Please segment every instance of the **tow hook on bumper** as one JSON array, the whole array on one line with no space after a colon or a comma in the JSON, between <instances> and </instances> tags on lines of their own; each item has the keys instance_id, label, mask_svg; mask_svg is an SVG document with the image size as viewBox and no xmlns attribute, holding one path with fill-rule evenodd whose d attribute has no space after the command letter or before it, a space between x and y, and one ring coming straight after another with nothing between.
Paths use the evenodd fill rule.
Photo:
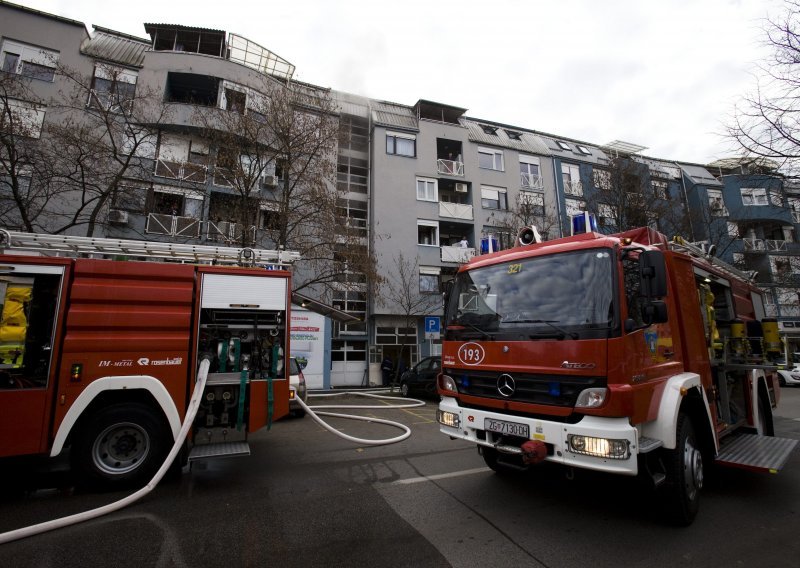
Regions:
<instances>
[{"instance_id":1,"label":"tow hook on bumper","mask_svg":"<svg viewBox=\"0 0 800 568\"><path fill-rule=\"evenodd\" d=\"M503 444L499 444L495 445L495 449L499 452L506 454L517 455L521 457L524 465L532 465L540 463L546 459L548 453L547 446L544 442L538 440L529 440L518 446L514 446Z\"/></svg>"}]
</instances>

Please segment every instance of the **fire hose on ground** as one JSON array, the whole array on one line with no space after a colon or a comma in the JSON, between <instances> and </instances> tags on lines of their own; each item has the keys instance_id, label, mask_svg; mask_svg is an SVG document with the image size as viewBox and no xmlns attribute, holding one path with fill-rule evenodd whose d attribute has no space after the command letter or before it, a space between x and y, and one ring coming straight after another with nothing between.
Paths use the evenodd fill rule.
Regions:
<instances>
[{"instance_id":1,"label":"fire hose on ground","mask_svg":"<svg viewBox=\"0 0 800 568\"><path fill-rule=\"evenodd\" d=\"M181 449L195 418L206 382L210 363L209 359L203 359L200 364L194 390L181 428L173 446L164 462L149 482L139 490L124 498L97 508L7 532L0 533L0 544L6 543L93 519L121 509L134 503L152 491L163 478ZM352 442L367 445L386 445L399 442L408 438L411 433L411 429L401 423L389 420L328 412L320 409L345 409L349 408L372 409L407 408L424 406L425 402L410 398L402 405L339 405L309 406L297 396L296 399L315 421L330 432ZM372 440L353 437L336 430L318 417L323 415L385 424L402 429L404 433L397 437L380 440ZM396 397L381 395L372 392L344 391L339 393L310 395L318 398L337 397L348 395L356 395L376 399L388 399L397 401Z\"/></svg>"}]
</instances>

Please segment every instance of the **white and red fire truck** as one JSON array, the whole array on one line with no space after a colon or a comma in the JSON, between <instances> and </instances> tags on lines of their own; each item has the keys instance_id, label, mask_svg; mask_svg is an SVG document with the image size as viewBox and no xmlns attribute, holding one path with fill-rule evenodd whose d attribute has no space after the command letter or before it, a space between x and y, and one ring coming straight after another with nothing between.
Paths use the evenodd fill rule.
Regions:
<instances>
[{"instance_id":1,"label":"white and red fire truck","mask_svg":"<svg viewBox=\"0 0 800 568\"><path fill-rule=\"evenodd\" d=\"M59 454L67 448L78 482L115 486L146 483L161 465L176 438L186 412L200 358L211 359L207 383L181 463L193 459L249 454L247 435L288 414L289 383L284 356L288 357L291 283L289 267L299 256L291 252L37 234L0 231L0 361L0 458Z\"/></svg>"},{"instance_id":2,"label":"white and red fire truck","mask_svg":"<svg viewBox=\"0 0 800 568\"><path fill-rule=\"evenodd\" d=\"M706 254L703 249L645 228L612 235L587 232L543 243L532 237L535 231L520 232L520 245L512 249L475 258L460 270L447 297L441 373L438 380L440 432L476 444L487 464L498 472L508 467L525 468L544 460L566 466L648 478L658 487L670 518L686 525L696 516L706 468L711 463L775 472L783 466L797 442L773 437L772 411L779 399L779 387L775 364L782 352L776 321L766 318L761 292L752 282L753 276Z\"/></svg>"}]
</instances>

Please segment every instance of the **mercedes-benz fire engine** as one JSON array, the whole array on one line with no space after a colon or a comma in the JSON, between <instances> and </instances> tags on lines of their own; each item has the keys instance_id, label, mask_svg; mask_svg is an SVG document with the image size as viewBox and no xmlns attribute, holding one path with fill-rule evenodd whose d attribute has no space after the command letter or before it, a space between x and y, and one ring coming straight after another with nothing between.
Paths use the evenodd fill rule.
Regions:
<instances>
[{"instance_id":1,"label":"mercedes-benz fire engine","mask_svg":"<svg viewBox=\"0 0 800 568\"><path fill-rule=\"evenodd\" d=\"M249 454L247 435L288 414L289 393L288 366L291 281L288 267L299 255L290 252L22 233L1 231L0 278L0 458L15 456L57 456L67 448L78 483L117 486L147 482L161 465L182 426L200 358L212 360L205 389L181 463L193 459ZM72 257L109 255L117 260Z\"/></svg>"},{"instance_id":2,"label":"mercedes-benz fire engine","mask_svg":"<svg viewBox=\"0 0 800 568\"><path fill-rule=\"evenodd\" d=\"M441 433L476 444L489 468L525 468L541 461L617 474L646 476L658 487L670 517L681 525L691 523L697 512L706 467L712 463L776 472L783 465L797 442L773 437L772 410L778 402L779 390L775 364L782 350L776 321L766 318L762 296L749 274L706 254L701 248L644 228L613 235L588 232L540 244L531 231L520 232L520 244L513 249L477 257L460 269L446 298L445 331L438 390L442 398L438 412Z\"/></svg>"}]
</instances>

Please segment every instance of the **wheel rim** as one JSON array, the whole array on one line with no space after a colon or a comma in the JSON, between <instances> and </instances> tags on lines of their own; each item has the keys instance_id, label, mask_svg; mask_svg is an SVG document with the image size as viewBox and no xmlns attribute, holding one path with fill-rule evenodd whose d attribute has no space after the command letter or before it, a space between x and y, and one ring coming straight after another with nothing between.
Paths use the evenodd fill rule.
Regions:
<instances>
[{"instance_id":1,"label":"wheel rim","mask_svg":"<svg viewBox=\"0 0 800 568\"><path fill-rule=\"evenodd\" d=\"M407 383L403 383L401 386L401 393L403 396L407 396L409 393L409 387Z\"/></svg>"},{"instance_id":2,"label":"wheel rim","mask_svg":"<svg viewBox=\"0 0 800 568\"><path fill-rule=\"evenodd\" d=\"M692 438L686 440L683 453L684 486L688 500L694 500L697 496L698 491L703 487L703 464L702 455L698 448L696 447Z\"/></svg>"},{"instance_id":3,"label":"wheel rim","mask_svg":"<svg viewBox=\"0 0 800 568\"><path fill-rule=\"evenodd\" d=\"M100 470L108 474L117 475L128 473L141 465L149 453L151 445L148 433L138 424L126 422L112 425L108 427L96 438L92 448L92 459L95 466Z\"/></svg>"}]
</instances>

